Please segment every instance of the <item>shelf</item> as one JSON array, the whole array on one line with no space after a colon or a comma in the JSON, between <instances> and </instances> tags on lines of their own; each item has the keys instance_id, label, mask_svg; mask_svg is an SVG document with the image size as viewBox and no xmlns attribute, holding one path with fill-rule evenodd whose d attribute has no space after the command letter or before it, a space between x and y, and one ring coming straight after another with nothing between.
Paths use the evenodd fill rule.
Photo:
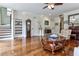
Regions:
<instances>
[{"instance_id":1,"label":"shelf","mask_svg":"<svg viewBox=\"0 0 79 59\"><path fill-rule=\"evenodd\" d=\"M19 35L20 33L22 36L22 20L20 19L16 19L15 22L15 34Z\"/></svg>"},{"instance_id":2,"label":"shelf","mask_svg":"<svg viewBox=\"0 0 79 59\"><path fill-rule=\"evenodd\" d=\"M14 33L17 34L22 34L22 32L20 33Z\"/></svg>"},{"instance_id":3,"label":"shelf","mask_svg":"<svg viewBox=\"0 0 79 59\"><path fill-rule=\"evenodd\" d=\"M15 25L15 27L22 27L22 25Z\"/></svg>"},{"instance_id":4,"label":"shelf","mask_svg":"<svg viewBox=\"0 0 79 59\"><path fill-rule=\"evenodd\" d=\"M22 29L17 30L16 28L15 31L22 31Z\"/></svg>"}]
</instances>

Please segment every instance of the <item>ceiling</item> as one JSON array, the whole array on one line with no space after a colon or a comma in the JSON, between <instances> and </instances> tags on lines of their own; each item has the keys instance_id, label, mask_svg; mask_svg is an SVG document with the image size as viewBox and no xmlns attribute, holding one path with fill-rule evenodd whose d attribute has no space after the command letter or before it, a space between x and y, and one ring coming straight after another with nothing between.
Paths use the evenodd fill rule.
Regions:
<instances>
[{"instance_id":1,"label":"ceiling","mask_svg":"<svg viewBox=\"0 0 79 59\"><path fill-rule=\"evenodd\" d=\"M60 6L56 6L54 10L49 10L48 8L44 9L41 9L47 4L39 3L0 3L1 6L11 8L18 11L30 12L36 14L49 15L53 15L53 16L61 14L65 12L67 12L73 10L79 9L79 3L64 3L64 4Z\"/></svg>"}]
</instances>

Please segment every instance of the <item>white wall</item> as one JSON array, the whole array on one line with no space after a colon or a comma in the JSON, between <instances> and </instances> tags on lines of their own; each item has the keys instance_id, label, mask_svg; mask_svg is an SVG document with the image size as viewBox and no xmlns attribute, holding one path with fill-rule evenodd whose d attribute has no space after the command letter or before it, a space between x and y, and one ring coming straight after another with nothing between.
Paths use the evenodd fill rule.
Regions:
<instances>
[{"instance_id":1,"label":"white wall","mask_svg":"<svg viewBox=\"0 0 79 59\"><path fill-rule=\"evenodd\" d=\"M54 33L58 34L60 30L60 18L58 17L54 17L53 24L53 26L54 24L52 33ZM55 23L58 23L58 25L55 25Z\"/></svg>"},{"instance_id":2,"label":"white wall","mask_svg":"<svg viewBox=\"0 0 79 59\"><path fill-rule=\"evenodd\" d=\"M57 32L55 33L59 33L60 29L60 20L59 16L57 17L52 18L52 19L51 21L49 17L47 17L40 15L30 13L24 12L25 13L17 12L16 15L15 19L16 18L22 19L23 23L23 32L22 33L25 38L26 36L26 25L25 21L28 19L31 19L32 25L31 31L32 30L31 32L32 36L40 36L39 24L37 23L40 22L41 24L43 29L42 33L43 31L42 35L44 35L44 31L43 33L45 27L47 26L44 26L44 20L46 20L46 17L50 22L50 23L49 27L52 28L52 33ZM64 21L68 21L68 15L79 13L79 8L78 10L68 11L70 12L63 13L64 17ZM65 23L64 26L64 28L68 28L69 25L67 24L69 23ZM55 23L58 23L58 26L55 26Z\"/></svg>"},{"instance_id":3,"label":"white wall","mask_svg":"<svg viewBox=\"0 0 79 59\"><path fill-rule=\"evenodd\" d=\"M41 23L42 29L42 35L44 35L44 28L47 26L44 26L44 22L45 20L49 20L50 25L48 27L52 28L51 27L51 20L49 19L50 18L42 15L39 15L26 12L17 12L16 10L15 15L15 19L22 19L22 37L26 37L26 20L29 19L31 20L31 35L34 36L40 36L41 34L40 33L39 26ZM40 24L39 25L39 23L40 23Z\"/></svg>"},{"instance_id":4,"label":"white wall","mask_svg":"<svg viewBox=\"0 0 79 59\"><path fill-rule=\"evenodd\" d=\"M31 26L32 24L31 28L32 32L31 30L31 35L34 36L40 36L41 34L40 35L39 24L40 23L42 27L42 35L44 35L44 28L47 27L48 27L52 29L52 33L59 33L60 29L60 20L59 15L57 18L57 16L51 19L49 19L51 18L43 15L40 15L34 14L27 12L18 12L14 13L17 15L15 15L16 17L14 18L18 19L22 19L22 23L23 21L22 25L23 29L22 27L22 36L25 37L26 37L26 20L29 19L31 20ZM64 13L63 12L64 17L64 21L68 21L68 15L79 13L79 9L77 10L71 11ZM50 24L49 26L45 26L44 23L45 20L49 20ZM65 23L64 26L64 28L68 28L68 23ZM55 23L58 23L57 27L56 25L55 27Z\"/></svg>"}]
</instances>

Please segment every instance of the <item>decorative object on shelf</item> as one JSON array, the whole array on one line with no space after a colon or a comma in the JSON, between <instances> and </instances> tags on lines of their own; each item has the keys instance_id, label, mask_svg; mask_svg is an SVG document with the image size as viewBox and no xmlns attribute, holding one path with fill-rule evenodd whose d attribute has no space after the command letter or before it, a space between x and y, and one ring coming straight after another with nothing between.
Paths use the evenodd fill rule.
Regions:
<instances>
[{"instance_id":1,"label":"decorative object on shelf","mask_svg":"<svg viewBox=\"0 0 79 59\"><path fill-rule=\"evenodd\" d=\"M20 25L21 23L19 20L16 24L16 25Z\"/></svg>"}]
</instances>

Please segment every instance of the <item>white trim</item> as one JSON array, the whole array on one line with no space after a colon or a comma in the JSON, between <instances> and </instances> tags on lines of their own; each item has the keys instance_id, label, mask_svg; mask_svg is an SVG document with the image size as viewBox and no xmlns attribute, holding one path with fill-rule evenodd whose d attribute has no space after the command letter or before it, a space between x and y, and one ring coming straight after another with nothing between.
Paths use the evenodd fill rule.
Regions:
<instances>
[{"instance_id":1,"label":"white trim","mask_svg":"<svg viewBox=\"0 0 79 59\"><path fill-rule=\"evenodd\" d=\"M13 40L13 38L2 38L4 39L0 39L1 40Z\"/></svg>"},{"instance_id":2,"label":"white trim","mask_svg":"<svg viewBox=\"0 0 79 59\"><path fill-rule=\"evenodd\" d=\"M15 22L14 15L14 11L12 9L12 16L11 27L12 38L14 41L14 34L15 32L14 29L15 31L14 26L14 20Z\"/></svg>"}]
</instances>

